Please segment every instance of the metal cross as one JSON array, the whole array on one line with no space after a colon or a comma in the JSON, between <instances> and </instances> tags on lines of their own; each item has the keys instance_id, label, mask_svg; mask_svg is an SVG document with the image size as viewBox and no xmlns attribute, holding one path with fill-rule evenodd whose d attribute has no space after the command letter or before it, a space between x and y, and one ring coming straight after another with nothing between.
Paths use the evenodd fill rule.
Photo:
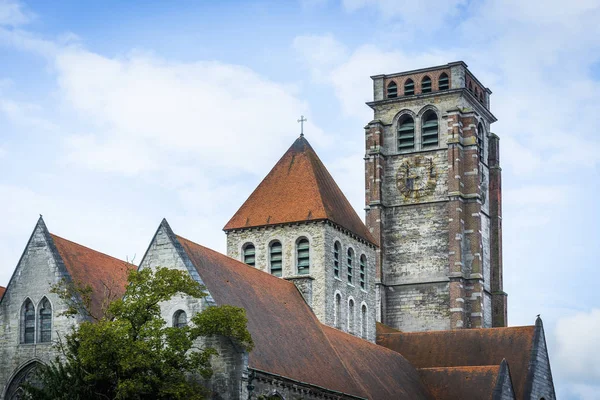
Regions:
<instances>
[{"instance_id":1,"label":"metal cross","mask_svg":"<svg viewBox=\"0 0 600 400\"><path fill-rule=\"evenodd\" d=\"M307 122L307 119L302 115L301 114L301 118L296 121L300 123L301 123L301 132L300 136L302 137L304 136L303 131L303 125L306 120Z\"/></svg>"}]
</instances>

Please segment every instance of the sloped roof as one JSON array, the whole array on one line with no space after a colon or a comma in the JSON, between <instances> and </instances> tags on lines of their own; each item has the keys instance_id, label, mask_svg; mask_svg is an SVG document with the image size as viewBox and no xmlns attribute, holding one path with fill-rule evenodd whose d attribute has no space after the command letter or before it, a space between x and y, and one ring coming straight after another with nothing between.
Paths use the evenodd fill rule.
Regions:
<instances>
[{"instance_id":1,"label":"sloped roof","mask_svg":"<svg viewBox=\"0 0 600 400\"><path fill-rule=\"evenodd\" d=\"M445 331L385 333L378 328L377 343L402 354L415 368L458 367L500 365L505 358L511 370L512 381L517 399L521 399L524 395L535 335L535 326L474 329L449 330Z\"/></svg>"},{"instance_id":2,"label":"sloped roof","mask_svg":"<svg viewBox=\"0 0 600 400\"><path fill-rule=\"evenodd\" d=\"M126 262L78 244L53 234L49 234L72 280L85 286L90 286L93 290L91 301L92 314L100 316L104 299L106 295L110 294L112 299L121 297L124 293L127 281L127 274L130 268L135 268L135 266Z\"/></svg>"},{"instance_id":3,"label":"sloped roof","mask_svg":"<svg viewBox=\"0 0 600 400\"><path fill-rule=\"evenodd\" d=\"M348 230L371 243L376 243L365 225L346 198L307 140L302 135L293 144L225 226L224 231L236 229L309 221L328 220Z\"/></svg>"},{"instance_id":4,"label":"sloped roof","mask_svg":"<svg viewBox=\"0 0 600 400\"><path fill-rule=\"evenodd\" d=\"M436 400L453 400L457 399L466 400L492 400L500 372L500 365L493 366L453 367L422 368L418 371L424 383L428 388Z\"/></svg>"},{"instance_id":5,"label":"sloped roof","mask_svg":"<svg viewBox=\"0 0 600 400\"><path fill-rule=\"evenodd\" d=\"M250 367L329 389L369 399L422 399L429 398L419 380L417 372L402 356L363 340L324 326L318 320L293 283L273 276L181 237L177 236L179 242L217 304L228 304L244 308L248 318L248 328L253 338L255 346L249 357Z\"/></svg>"},{"instance_id":6,"label":"sloped roof","mask_svg":"<svg viewBox=\"0 0 600 400\"><path fill-rule=\"evenodd\" d=\"M0 298L1 300L6 290L6 288L1 286L0 287Z\"/></svg>"}]
</instances>

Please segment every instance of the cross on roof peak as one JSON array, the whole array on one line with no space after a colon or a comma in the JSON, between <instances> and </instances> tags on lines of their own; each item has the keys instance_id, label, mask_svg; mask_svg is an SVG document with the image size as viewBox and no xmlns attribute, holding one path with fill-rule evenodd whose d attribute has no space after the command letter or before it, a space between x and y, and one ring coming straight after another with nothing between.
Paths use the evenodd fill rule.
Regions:
<instances>
[{"instance_id":1,"label":"cross on roof peak","mask_svg":"<svg viewBox=\"0 0 600 400\"><path fill-rule=\"evenodd\" d=\"M304 122L308 121L307 120L302 114L301 117L301 118L297 120L301 125L301 132L300 137L302 137L304 136L303 129Z\"/></svg>"}]
</instances>

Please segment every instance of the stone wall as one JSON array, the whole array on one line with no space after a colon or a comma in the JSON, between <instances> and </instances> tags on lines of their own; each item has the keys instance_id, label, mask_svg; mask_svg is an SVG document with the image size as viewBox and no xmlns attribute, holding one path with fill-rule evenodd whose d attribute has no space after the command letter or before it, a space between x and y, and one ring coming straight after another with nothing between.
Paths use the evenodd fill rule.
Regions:
<instances>
[{"instance_id":1,"label":"stone wall","mask_svg":"<svg viewBox=\"0 0 600 400\"><path fill-rule=\"evenodd\" d=\"M58 335L64 336L78 320L58 315L67 309L66 304L59 299L57 295L50 293L52 286L59 283L68 276L65 269L41 220L37 225L0 303L0 358L2 366L0 370L0 399L4 399L5 392L13 377L25 366L33 361L46 363L54 359L57 353L53 347L53 343L39 343L39 315L38 308L41 301L45 296L49 300L52 306L52 341L58 340ZM36 343L32 344L21 343L21 308L27 298L31 299L35 306L36 316Z\"/></svg>"}]
</instances>

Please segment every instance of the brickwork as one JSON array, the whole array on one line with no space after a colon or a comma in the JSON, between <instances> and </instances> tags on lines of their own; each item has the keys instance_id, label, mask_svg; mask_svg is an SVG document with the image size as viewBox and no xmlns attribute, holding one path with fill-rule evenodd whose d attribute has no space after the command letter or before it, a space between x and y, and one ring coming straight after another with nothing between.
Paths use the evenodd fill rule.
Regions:
<instances>
[{"instance_id":1,"label":"brickwork","mask_svg":"<svg viewBox=\"0 0 600 400\"><path fill-rule=\"evenodd\" d=\"M416 330L505 326L505 294L501 291L500 196L500 179L495 135L487 134L490 124L496 120L487 110L488 98L476 99L467 86L476 84L478 92L490 94L465 67L464 63L453 63L448 65L403 73L374 76L374 102L368 104L374 109L374 119L365 129L366 148L365 165L367 226L381 244L377 270L382 283L380 301L381 320L400 330ZM398 122L406 113L414 119L414 149L398 152ZM438 146L424 147L422 143L423 115L431 109L438 115ZM404 80L410 77L416 82L416 96L400 97ZM392 79L399 85L399 98L385 99L382 91ZM417 82L425 75L432 77L433 92L420 95ZM444 72L449 75L450 91L437 91L437 77ZM436 292L440 297L424 310L418 299ZM402 317L398 307L409 311L410 317ZM416 285L420 290L406 289L402 287ZM484 133L478 138L478 125ZM420 309L423 321L417 320ZM494 163L491 173L489 159Z\"/></svg>"},{"instance_id":2,"label":"brickwork","mask_svg":"<svg viewBox=\"0 0 600 400\"><path fill-rule=\"evenodd\" d=\"M365 335L368 340L375 342L376 301L375 286L377 281L375 268L376 264L376 254L374 246L361 240L333 224L322 221L303 224L293 224L229 231L227 235L227 255L241 261L245 244L252 243L255 247L255 267L269 273L269 245L278 240L282 245L282 277L295 283L321 322L325 324L359 336ZM310 243L310 273L306 275L298 275L296 265L296 242L304 236ZM339 277L334 274L334 242L340 243L339 255ZM360 286L360 260L363 255L367 261L365 267L365 289ZM353 251L352 284L348 280L348 249ZM354 303L353 314L350 314L350 299ZM339 310L336 302L336 293L340 296ZM366 306L365 318L363 318L362 305Z\"/></svg>"}]
</instances>

